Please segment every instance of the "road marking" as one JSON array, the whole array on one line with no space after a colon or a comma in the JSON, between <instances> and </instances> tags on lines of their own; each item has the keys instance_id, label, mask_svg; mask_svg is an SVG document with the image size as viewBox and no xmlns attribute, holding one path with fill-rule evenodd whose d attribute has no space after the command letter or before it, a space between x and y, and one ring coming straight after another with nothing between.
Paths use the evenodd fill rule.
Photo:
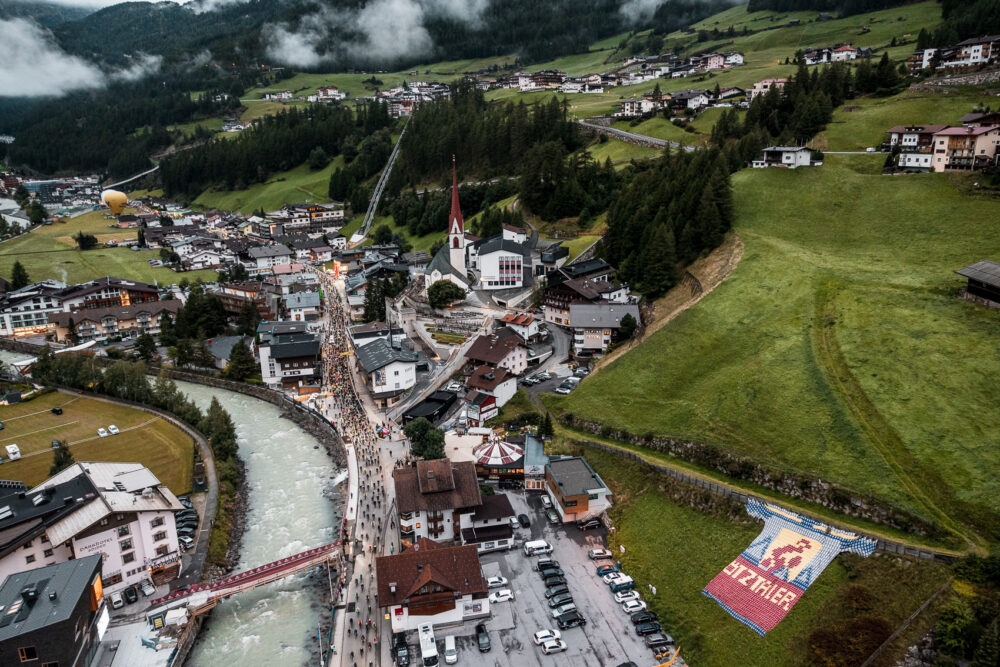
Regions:
<instances>
[{"instance_id":1,"label":"road marking","mask_svg":"<svg viewBox=\"0 0 1000 667\"><path fill-rule=\"evenodd\" d=\"M36 412L23 415L2 420L4 423L40 414L51 412L51 409L47 409ZM74 398L59 406L54 407L64 407L69 404L77 400L77 398Z\"/></svg>"},{"instance_id":2,"label":"road marking","mask_svg":"<svg viewBox=\"0 0 1000 667\"><path fill-rule=\"evenodd\" d=\"M130 431L139 429L159 420L159 417L155 417L137 425L120 430L120 433L124 433ZM67 443L67 447L69 447L98 439L102 439L100 436L96 435L91 437L76 441ZM49 453L52 451L52 447L27 454L23 454L21 458L26 458L32 456ZM106 437L115 437L110 435Z\"/></svg>"},{"instance_id":3,"label":"road marking","mask_svg":"<svg viewBox=\"0 0 1000 667\"><path fill-rule=\"evenodd\" d=\"M27 437L27 436L46 431L60 428L74 424L79 423L77 419L76 421L69 422L62 424L45 428L30 432L18 434L14 436L9 436L12 438L10 439Z\"/></svg>"}]
</instances>

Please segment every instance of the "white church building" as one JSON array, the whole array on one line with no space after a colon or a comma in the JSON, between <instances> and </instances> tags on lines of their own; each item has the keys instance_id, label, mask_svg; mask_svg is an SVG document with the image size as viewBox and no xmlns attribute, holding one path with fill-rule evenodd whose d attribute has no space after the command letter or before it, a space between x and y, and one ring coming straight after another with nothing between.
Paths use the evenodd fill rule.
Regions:
<instances>
[{"instance_id":1,"label":"white church building","mask_svg":"<svg viewBox=\"0 0 1000 667\"><path fill-rule=\"evenodd\" d=\"M471 282L468 276L466 264L466 241L463 218L460 207L456 172L453 158L453 180L451 213L449 219L448 243L437 252L425 270L425 289L441 280L448 280L467 291L471 289Z\"/></svg>"}]
</instances>

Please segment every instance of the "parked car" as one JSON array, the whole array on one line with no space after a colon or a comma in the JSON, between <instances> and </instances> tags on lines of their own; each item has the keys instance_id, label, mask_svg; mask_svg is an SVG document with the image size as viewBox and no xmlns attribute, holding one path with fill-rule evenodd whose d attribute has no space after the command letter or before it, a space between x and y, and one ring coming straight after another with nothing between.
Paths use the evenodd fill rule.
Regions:
<instances>
[{"instance_id":1,"label":"parked car","mask_svg":"<svg viewBox=\"0 0 1000 667\"><path fill-rule=\"evenodd\" d=\"M446 389L449 391L461 391L463 387L461 383L456 381L452 381L447 385Z\"/></svg>"},{"instance_id":2,"label":"parked car","mask_svg":"<svg viewBox=\"0 0 1000 667\"><path fill-rule=\"evenodd\" d=\"M189 509L193 509L193 504L189 496L178 496L178 500L185 508Z\"/></svg>"},{"instance_id":3,"label":"parked car","mask_svg":"<svg viewBox=\"0 0 1000 667\"><path fill-rule=\"evenodd\" d=\"M586 623L586 619L577 611L573 611L557 618L557 625L563 630L576 627L583 627Z\"/></svg>"},{"instance_id":4,"label":"parked car","mask_svg":"<svg viewBox=\"0 0 1000 667\"><path fill-rule=\"evenodd\" d=\"M552 502L550 498L547 494L543 494L540 499L541 504L544 509L551 509L553 506Z\"/></svg>"},{"instance_id":5,"label":"parked car","mask_svg":"<svg viewBox=\"0 0 1000 667\"><path fill-rule=\"evenodd\" d=\"M63 410L62 408L57 406L58 407L55 407L51 408L51 413L58 415L59 415L63 414Z\"/></svg>"},{"instance_id":6,"label":"parked car","mask_svg":"<svg viewBox=\"0 0 1000 667\"><path fill-rule=\"evenodd\" d=\"M407 667L410 663L409 647L408 646L405 639L405 633L394 633L393 655L396 664L400 667Z\"/></svg>"},{"instance_id":7,"label":"parked car","mask_svg":"<svg viewBox=\"0 0 1000 667\"><path fill-rule=\"evenodd\" d=\"M550 569L556 569L560 567L559 562L555 560L548 557L539 558L535 565L534 569L537 571L542 571Z\"/></svg>"},{"instance_id":8,"label":"parked car","mask_svg":"<svg viewBox=\"0 0 1000 667\"><path fill-rule=\"evenodd\" d=\"M603 548L599 548L597 549L593 549L588 552L588 557L592 560L599 560L609 558L613 556L611 552L607 549Z\"/></svg>"},{"instance_id":9,"label":"parked car","mask_svg":"<svg viewBox=\"0 0 1000 667\"><path fill-rule=\"evenodd\" d=\"M124 606L124 602L123 598L121 594L116 592L111 594L110 599L111 604L112 608L116 610Z\"/></svg>"},{"instance_id":10,"label":"parked car","mask_svg":"<svg viewBox=\"0 0 1000 667\"><path fill-rule=\"evenodd\" d=\"M183 549L186 550L193 548L194 544L195 544L193 538L189 536L179 536L178 540Z\"/></svg>"},{"instance_id":11,"label":"parked car","mask_svg":"<svg viewBox=\"0 0 1000 667\"><path fill-rule=\"evenodd\" d=\"M585 520L577 522L577 527L581 530L588 530L598 528L602 525L599 519L595 518Z\"/></svg>"},{"instance_id":12,"label":"parked car","mask_svg":"<svg viewBox=\"0 0 1000 667\"><path fill-rule=\"evenodd\" d=\"M563 384L558 386L554 391L558 394L562 395L566 395L571 394L572 388L568 386Z\"/></svg>"},{"instance_id":13,"label":"parked car","mask_svg":"<svg viewBox=\"0 0 1000 667\"><path fill-rule=\"evenodd\" d=\"M501 576L494 576L487 579L488 588L499 588L507 585L508 581L505 577Z\"/></svg>"},{"instance_id":14,"label":"parked car","mask_svg":"<svg viewBox=\"0 0 1000 667\"><path fill-rule=\"evenodd\" d=\"M502 589L492 593L489 597L489 601L492 603L496 603L514 600L514 593L509 589Z\"/></svg>"},{"instance_id":15,"label":"parked car","mask_svg":"<svg viewBox=\"0 0 1000 667\"><path fill-rule=\"evenodd\" d=\"M559 606L552 610L552 617L556 618L564 614L577 609L575 603L570 602Z\"/></svg>"},{"instance_id":16,"label":"parked car","mask_svg":"<svg viewBox=\"0 0 1000 667\"><path fill-rule=\"evenodd\" d=\"M116 435L120 433L119 428L115 425L113 424L108 426L108 432L113 435Z\"/></svg>"},{"instance_id":17,"label":"parked car","mask_svg":"<svg viewBox=\"0 0 1000 667\"><path fill-rule=\"evenodd\" d=\"M561 522L558 514L554 508L548 508L545 513L549 523L554 524L558 524Z\"/></svg>"},{"instance_id":18,"label":"parked car","mask_svg":"<svg viewBox=\"0 0 1000 667\"><path fill-rule=\"evenodd\" d=\"M124 597L127 603L131 604L135 603L138 599L138 595L136 591L134 586L130 586L123 590Z\"/></svg>"},{"instance_id":19,"label":"parked car","mask_svg":"<svg viewBox=\"0 0 1000 667\"><path fill-rule=\"evenodd\" d=\"M596 567L596 574L603 577L605 575L617 572L619 572L619 567L615 564L608 564Z\"/></svg>"},{"instance_id":20,"label":"parked car","mask_svg":"<svg viewBox=\"0 0 1000 667\"><path fill-rule=\"evenodd\" d=\"M639 624L645 622L653 621L657 620L657 616L653 611L643 610L630 615L631 622L634 624Z\"/></svg>"},{"instance_id":21,"label":"parked car","mask_svg":"<svg viewBox=\"0 0 1000 667\"><path fill-rule=\"evenodd\" d=\"M544 629L536 632L533 637L536 645L539 645L552 640L558 640L561 638L561 634L558 630L552 629Z\"/></svg>"},{"instance_id":22,"label":"parked car","mask_svg":"<svg viewBox=\"0 0 1000 667\"><path fill-rule=\"evenodd\" d=\"M175 516L179 521L186 518L197 518L198 515L196 510L192 509L186 509L178 512Z\"/></svg>"},{"instance_id":23,"label":"parked car","mask_svg":"<svg viewBox=\"0 0 1000 667\"><path fill-rule=\"evenodd\" d=\"M545 595L546 599L550 599L558 595L569 592L568 587L564 585L560 585L548 589L545 591Z\"/></svg>"},{"instance_id":24,"label":"parked car","mask_svg":"<svg viewBox=\"0 0 1000 667\"><path fill-rule=\"evenodd\" d=\"M604 583L609 585L620 579L622 579L626 576L622 573L617 571L601 576Z\"/></svg>"},{"instance_id":25,"label":"parked car","mask_svg":"<svg viewBox=\"0 0 1000 667\"><path fill-rule=\"evenodd\" d=\"M177 533L179 537L184 536L193 537L196 529L193 527L185 527L177 529Z\"/></svg>"},{"instance_id":26,"label":"parked car","mask_svg":"<svg viewBox=\"0 0 1000 667\"><path fill-rule=\"evenodd\" d=\"M623 611L628 614L632 614L637 612L644 611L647 607L646 602L639 600L629 600L621 604Z\"/></svg>"},{"instance_id":27,"label":"parked car","mask_svg":"<svg viewBox=\"0 0 1000 667\"><path fill-rule=\"evenodd\" d=\"M510 517L509 518L509 524L512 529L517 529L521 526L516 516L512 516Z\"/></svg>"},{"instance_id":28,"label":"parked car","mask_svg":"<svg viewBox=\"0 0 1000 667\"><path fill-rule=\"evenodd\" d=\"M635 631L638 636L643 636L661 631L663 629L658 622L648 622L647 623L637 624L635 627Z\"/></svg>"},{"instance_id":29,"label":"parked car","mask_svg":"<svg viewBox=\"0 0 1000 667\"><path fill-rule=\"evenodd\" d=\"M574 601L572 595L568 593L563 593L565 594L558 595L548 600L548 606L551 608L555 608Z\"/></svg>"},{"instance_id":30,"label":"parked car","mask_svg":"<svg viewBox=\"0 0 1000 667\"><path fill-rule=\"evenodd\" d=\"M634 600L639 600L640 596L638 592L634 590L630 590L626 591L615 593L614 597L616 602L620 604Z\"/></svg>"},{"instance_id":31,"label":"parked car","mask_svg":"<svg viewBox=\"0 0 1000 667\"><path fill-rule=\"evenodd\" d=\"M548 588L567 584L566 579L562 576L547 576L543 581L544 585Z\"/></svg>"},{"instance_id":32,"label":"parked car","mask_svg":"<svg viewBox=\"0 0 1000 667\"><path fill-rule=\"evenodd\" d=\"M646 645L650 647L674 645L674 639L670 635L660 631L661 632L651 633L645 636Z\"/></svg>"},{"instance_id":33,"label":"parked car","mask_svg":"<svg viewBox=\"0 0 1000 667\"><path fill-rule=\"evenodd\" d=\"M521 514L516 518L522 527L527 528L531 526L529 517L525 514Z\"/></svg>"},{"instance_id":34,"label":"parked car","mask_svg":"<svg viewBox=\"0 0 1000 667\"><path fill-rule=\"evenodd\" d=\"M144 597L149 597L155 593L155 588L149 581L141 583L141 591Z\"/></svg>"},{"instance_id":35,"label":"parked car","mask_svg":"<svg viewBox=\"0 0 1000 667\"><path fill-rule=\"evenodd\" d=\"M491 642L486 627L484 623L481 623L476 626L477 639L479 651L484 653L491 651Z\"/></svg>"},{"instance_id":36,"label":"parked car","mask_svg":"<svg viewBox=\"0 0 1000 667\"><path fill-rule=\"evenodd\" d=\"M548 655L564 651L568 648L566 642L562 640L552 640L542 645L542 653Z\"/></svg>"},{"instance_id":37,"label":"parked car","mask_svg":"<svg viewBox=\"0 0 1000 667\"><path fill-rule=\"evenodd\" d=\"M103 428L99 428L98 430L98 434L100 438L106 437L109 435L107 431Z\"/></svg>"},{"instance_id":38,"label":"parked car","mask_svg":"<svg viewBox=\"0 0 1000 667\"><path fill-rule=\"evenodd\" d=\"M540 571L540 576L544 579L554 576L565 576L564 571L557 567L552 568L547 568Z\"/></svg>"}]
</instances>

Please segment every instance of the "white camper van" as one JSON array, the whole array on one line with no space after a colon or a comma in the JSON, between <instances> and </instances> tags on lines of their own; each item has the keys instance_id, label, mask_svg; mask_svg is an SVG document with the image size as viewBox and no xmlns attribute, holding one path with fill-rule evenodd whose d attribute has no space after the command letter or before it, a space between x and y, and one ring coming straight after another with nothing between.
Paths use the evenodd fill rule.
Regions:
<instances>
[{"instance_id":1,"label":"white camper van","mask_svg":"<svg viewBox=\"0 0 1000 667\"><path fill-rule=\"evenodd\" d=\"M21 454L18 445L14 444L6 445L6 451L8 456L11 461L16 460L21 458Z\"/></svg>"}]
</instances>

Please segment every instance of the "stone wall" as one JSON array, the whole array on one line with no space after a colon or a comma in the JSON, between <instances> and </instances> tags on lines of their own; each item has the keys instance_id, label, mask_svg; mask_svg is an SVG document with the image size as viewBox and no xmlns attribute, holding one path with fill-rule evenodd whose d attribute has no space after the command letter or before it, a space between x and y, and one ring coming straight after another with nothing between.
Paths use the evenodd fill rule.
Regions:
<instances>
[{"instance_id":1,"label":"stone wall","mask_svg":"<svg viewBox=\"0 0 1000 667\"><path fill-rule=\"evenodd\" d=\"M637 436L626 431L611 429L598 423L578 418L570 413L561 418L565 424L579 430L660 452L720 473L738 480L742 480L793 498L816 504L849 516L865 519L918 536L939 536L944 535L939 527L923 519L893 507L883 501L848 490L821 479L775 469L728 451L718 446L682 439L651 435Z\"/></svg>"},{"instance_id":2,"label":"stone wall","mask_svg":"<svg viewBox=\"0 0 1000 667\"><path fill-rule=\"evenodd\" d=\"M346 449L339 433L333 425L317 411L289 398L283 393L263 386L233 381L210 375L163 367L172 379L195 383L244 394L273 404L282 409L282 416L291 420L320 442L338 467L346 467ZM158 374L162 368L157 366L148 366L151 374Z\"/></svg>"},{"instance_id":3,"label":"stone wall","mask_svg":"<svg viewBox=\"0 0 1000 667\"><path fill-rule=\"evenodd\" d=\"M637 453L591 441L583 440L575 444L602 450L637 462L659 473L696 488L685 489L677 484L668 482L660 485L660 491L667 494L676 502L688 505L697 510L736 521L750 521L742 507L753 496L707 480L687 474L670 467L654 464L644 460ZM957 558L951 553L928 548L916 548L899 542L872 537L877 541L877 548L882 551L925 560L935 560L948 563L954 562ZM818 523L831 524L829 520L810 516L797 508L783 508L811 519ZM764 497L757 500L779 506L781 505ZM842 526L847 530L856 531L849 526Z\"/></svg>"}]
</instances>

